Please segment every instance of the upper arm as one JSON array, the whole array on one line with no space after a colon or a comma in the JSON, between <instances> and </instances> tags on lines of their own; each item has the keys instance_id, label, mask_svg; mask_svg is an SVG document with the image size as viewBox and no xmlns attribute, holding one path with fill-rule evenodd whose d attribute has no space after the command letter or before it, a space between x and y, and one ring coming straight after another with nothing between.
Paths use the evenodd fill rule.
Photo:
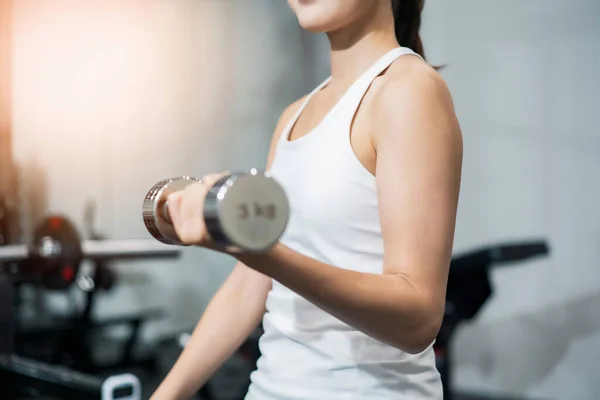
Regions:
<instances>
[{"instance_id":1,"label":"upper arm","mask_svg":"<svg viewBox=\"0 0 600 400\"><path fill-rule=\"evenodd\" d=\"M443 309L445 297L449 264L452 250L462 165L462 137L450 94L444 82L434 71L419 67L406 71L403 75L391 80L381 91L376 108L377 134L374 143L377 153L376 175L382 231L385 250L384 272L390 274L401 274L410 282L428 305L438 312Z\"/></svg>"}]
</instances>

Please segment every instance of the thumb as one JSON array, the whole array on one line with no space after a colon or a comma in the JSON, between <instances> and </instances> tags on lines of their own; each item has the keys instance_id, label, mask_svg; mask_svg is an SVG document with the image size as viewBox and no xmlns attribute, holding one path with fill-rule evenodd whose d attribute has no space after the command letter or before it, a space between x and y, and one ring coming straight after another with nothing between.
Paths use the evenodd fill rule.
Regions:
<instances>
[{"instance_id":1,"label":"thumb","mask_svg":"<svg viewBox=\"0 0 600 400\"><path fill-rule=\"evenodd\" d=\"M227 172L216 173L212 174L205 175L201 180L204 185L209 189L217 183L220 179L229 175L231 175L231 173L227 171Z\"/></svg>"},{"instance_id":2,"label":"thumb","mask_svg":"<svg viewBox=\"0 0 600 400\"><path fill-rule=\"evenodd\" d=\"M167 196L167 208L169 215L169 217L173 225L177 226L180 218L179 217L181 208L182 194L181 192L174 192Z\"/></svg>"}]
</instances>

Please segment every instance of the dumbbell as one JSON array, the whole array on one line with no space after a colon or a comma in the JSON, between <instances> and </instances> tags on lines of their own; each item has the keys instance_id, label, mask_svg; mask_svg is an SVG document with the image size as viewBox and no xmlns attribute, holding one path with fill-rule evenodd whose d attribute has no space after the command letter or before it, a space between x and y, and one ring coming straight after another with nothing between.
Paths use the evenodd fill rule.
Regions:
<instances>
[{"instance_id":1,"label":"dumbbell","mask_svg":"<svg viewBox=\"0 0 600 400\"><path fill-rule=\"evenodd\" d=\"M233 173L221 178L208 190L203 209L203 216L208 232L215 243L235 251L262 252L273 246L284 232L289 218L289 202L284 190L278 182L269 174L252 169L249 173ZM142 215L144 223L152 236L163 243L174 245L182 245L174 228L169 214L167 198L172 193L182 190L190 184L201 183L199 179L187 177L162 180L152 187L144 199Z\"/></svg>"}]
</instances>

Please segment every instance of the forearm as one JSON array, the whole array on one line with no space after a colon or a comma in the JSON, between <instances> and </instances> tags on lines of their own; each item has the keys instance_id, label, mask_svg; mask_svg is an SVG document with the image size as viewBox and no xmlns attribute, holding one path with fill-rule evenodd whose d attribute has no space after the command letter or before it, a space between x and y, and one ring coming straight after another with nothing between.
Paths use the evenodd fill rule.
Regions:
<instances>
[{"instance_id":1,"label":"forearm","mask_svg":"<svg viewBox=\"0 0 600 400\"><path fill-rule=\"evenodd\" d=\"M235 256L247 265L271 277L337 318L359 330L381 341L403 350L415 353L429 345L437 333L441 316L440 307L433 306L423 297L407 276L398 275L384 275L364 273L342 269L315 260L298 253L278 243L274 248L264 254L244 254Z\"/></svg>"},{"instance_id":2,"label":"forearm","mask_svg":"<svg viewBox=\"0 0 600 400\"><path fill-rule=\"evenodd\" d=\"M265 285L265 277L257 277L258 273L243 266L238 266L248 271L234 271L210 303L179 358L167 376L154 395L153 399L167 400L184 399L190 398L240 346L258 324L264 312L264 305L268 289Z\"/></svg>"}]
</instances>

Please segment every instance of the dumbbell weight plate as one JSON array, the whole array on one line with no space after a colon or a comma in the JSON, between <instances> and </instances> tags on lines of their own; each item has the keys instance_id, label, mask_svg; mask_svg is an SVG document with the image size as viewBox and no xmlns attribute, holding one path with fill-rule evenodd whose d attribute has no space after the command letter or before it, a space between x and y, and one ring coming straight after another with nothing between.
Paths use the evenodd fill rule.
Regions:
<instances>
[{"instance_id":1,"label":"dumbbell weight plate","mask_svg":"<svg viewBox=\"0 0 600 400\"><path fill-rule=\"evenodd\" d=\"M261 252L271 247L282 235L287 225L289 217L289 205L287 197L282 187L270 175L254 172L247 174L235 174L222 178L212 187L207 196L204 208L205 223L211 236L217 243L250 252Z\"/></svg>"}]
</instances>

